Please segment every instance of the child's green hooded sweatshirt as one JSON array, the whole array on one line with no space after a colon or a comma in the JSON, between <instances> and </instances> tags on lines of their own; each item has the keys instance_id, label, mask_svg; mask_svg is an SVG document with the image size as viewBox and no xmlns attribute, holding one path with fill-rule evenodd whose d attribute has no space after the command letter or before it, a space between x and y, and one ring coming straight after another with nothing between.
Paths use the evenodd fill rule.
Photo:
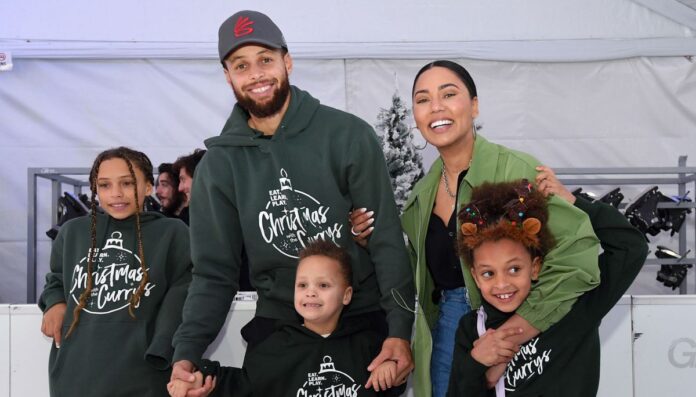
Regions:
<instances>
[{"instance_id":1,"label":"child's green hooded sweatshirt","mask_svg":"<svg viewBox=\"0 0 696 397\"><path fill-rule=\"evenodd\" d=\"M52 397L69 396L91 397L128 396L168 396L166 388L172 354L171 339L181 320L181 311L191 277L188 228L180 220L166 217L159 213L147 212L140 215L144 258L138 255L135 215L121 221L99 213L96 223L96 257L93 264L93 283L92 294L79 318L79 322L71 335L65 336L73 320L73 311L87 283L88 255L91 245L89 216L77 218L64 224L53 244L49 272L46 277L47 282L38 305L44 312L59 303L68 303L63 323L61 347L52 346L49 361L50 393ZM133 319L129 314L129 299L138 287L143 275L140 264L144 259L149 278Z\"/></svg>"},{"instance_id":2,"label":"child's green hooded sweatshirt","mask_svg":"<svg viewBox=\"0 0 696 397\"><path fill-rule=\"evenodd\" d=\"M384 157L372 127L353 115L322 105L307 93L292 86L289 106L276 132L269 138L249 128L247 111L236 105L220 136L206 140L208 151L195 170L190 209L190 221L194 269L191 287L184 309L184 320L175 337L175 361L183 359L197 362L219 332L237 290L242 245L248 254L251 282L258 292L257 316L298 321L293 305L294 283L298 254L305 244L316 239L325 239L347 249L352 259L355 292L347 315L383 309L386 313L390 336L410 339L413 315L398 305L395 296L413 305L415 294L411 271ZM351 238L348 214L351 209L364 207L375 211L374 232L369 240L368 250L361 249Z\"/></svg>"}]
</instances>

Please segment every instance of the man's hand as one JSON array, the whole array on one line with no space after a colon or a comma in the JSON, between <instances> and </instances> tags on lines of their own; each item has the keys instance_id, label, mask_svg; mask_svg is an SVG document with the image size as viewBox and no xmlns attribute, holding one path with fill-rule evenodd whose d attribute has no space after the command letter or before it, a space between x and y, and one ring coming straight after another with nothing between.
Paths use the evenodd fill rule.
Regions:
<instances>
[{"instance_id":1,"label":"man's hand","mask_svg":"<svg viewBox=\"0 0 696 397\"><path fill-rule=\"evenodd\" d=\"M62 337L62 327L67 306L66 303L57 303L51 307L44 313L41 327L41 331L45 336L53 338L56 348L60 348Z\"/></svg>"},{"instance_id":2,"label":"man's hand","mask_svg":"<svg viewBox=\"0 0 696 397\"><path fill-rule=\"evenodd\" d=\"M393 386L398 386L405 383L410 373L414 367L409 341L400 338L392 337L388 337L383 344L382 349L378 355L370 364L367 369L371 372L384 362L388 360L395 361L397 365L395 383ZM373 373L366 383L373 383L377 380L373 378Z\"/></svg>"},{"instance_id":3,"label":"man's hand","mask_svg":"<svg viewBox=\"0 0 696 397\"><path fill-rule=\"evenodd\" d=\"M512 336L521 334L523 329L517 328L496 329L489 329L478 339L474 343L474 347L471 351L471 356L478 362L488 367L509 362L519 350L519 345L505 339Z\"/></svg>"},{"instance_id":4,"label":"man's hand","mask_svg":"<svg viewBox=\"0 0 696 397\"><path fill-rule=\"evenodd\" d=\"M201 388L203 384L203 374L199 371L194 372L195 381L191 383L178 379L172 380L167 384L167 389L171 397L186 397L189 390L197 388Z\"/></svg>"},{"instance_id":5,"label":"man's hand","mask_svg":"<svg viewBox=\"0 0 696 397\"><path fill-rule=\"evenodd\" d=\"M170 381L179 380L190 383L194 383L196 381L196 377L194 375L194 367L193 363L187 360L181 360L174 363L172 367L172 372L170 377Z\"/></svg>"}]
</instances>

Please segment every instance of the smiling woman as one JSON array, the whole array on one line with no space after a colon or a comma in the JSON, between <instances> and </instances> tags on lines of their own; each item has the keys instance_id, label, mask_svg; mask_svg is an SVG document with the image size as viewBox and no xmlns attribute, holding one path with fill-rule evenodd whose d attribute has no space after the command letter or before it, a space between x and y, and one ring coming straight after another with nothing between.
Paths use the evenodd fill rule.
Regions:
<instances>
[{"instance_id":1,"label":"smiling woman","mask_svg":"<svg viewBox=\"0 0 696 397\"><path fill-rule=\"evenodd\" d=\"M535 180L540 163L531 156L489 142L476 132L475 120L479 113L479 101L475 83L466 69L457 63L441 60L426 64L415 77L412 91L413 113L417 126L426 141L436 148L439 155L427 175L415 186L402 214L402 225L409 239L420 310L417 315L414 348L415 368L414 391L417 396L444 396L447 391L451 369L455 331L461 317L471 310L479 307L481 300L476 284L455 251L457 229L456 206L470 199L472 189L486 181L496 182L522 179ZM524 342L562 317L568 311L579 294L594 287L598 282L596 249L597 243L587 216L567 203L552 196L548 208L554 216L549 226L559 244L541 273L539 283L532 287L532 292L506 324L510 327L522 328L524 332L513 337L516 343ZM571 280L561 292L548 287L561 280ZM360 232L368 226L354 227Z\"/></svg>"}]
</instances>

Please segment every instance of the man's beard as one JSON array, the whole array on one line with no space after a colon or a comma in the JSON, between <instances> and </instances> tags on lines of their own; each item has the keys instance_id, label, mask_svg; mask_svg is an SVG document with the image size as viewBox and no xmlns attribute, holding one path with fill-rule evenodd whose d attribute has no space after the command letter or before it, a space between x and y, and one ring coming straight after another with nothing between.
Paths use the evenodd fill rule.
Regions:
<instances>
[{"instance_id":1,"label":"man's beard","mask_svg":"<svg viewBox=\"0 0 696 397\"><path fill-rule=\"evenodd\" d=\"M236 87L233 87L234 94L239 105L255 117L260 118L264 118L272 116L278 113L282 108L289 94L289 82L286 73L285 78L278 81L277 85L270 100L263 103L256 102L250 97L238 91Z\"/></svg>"}]
</instances>

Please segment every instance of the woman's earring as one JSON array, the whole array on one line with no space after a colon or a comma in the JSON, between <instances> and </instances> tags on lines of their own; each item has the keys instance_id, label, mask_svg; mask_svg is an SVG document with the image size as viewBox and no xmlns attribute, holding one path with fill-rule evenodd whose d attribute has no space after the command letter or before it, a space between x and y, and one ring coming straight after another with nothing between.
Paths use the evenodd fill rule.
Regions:
<instances>
[{"instance_id":1,"label":"woman's earring","mask_svg":"<svg viewBox=\"0 0 696 397\"><path fill-rule=\"evenodd\" d=\"M417 146L414 142L414 145L413 145L415 149L420 151L425 149L427 147L428 143L428 141L424 139L425 144L421 147ZM412 134L413 129L417 129L417 127L410 127L410 129L409 131L413 137L413 132Z\"/></svg>"}]
</instances>

